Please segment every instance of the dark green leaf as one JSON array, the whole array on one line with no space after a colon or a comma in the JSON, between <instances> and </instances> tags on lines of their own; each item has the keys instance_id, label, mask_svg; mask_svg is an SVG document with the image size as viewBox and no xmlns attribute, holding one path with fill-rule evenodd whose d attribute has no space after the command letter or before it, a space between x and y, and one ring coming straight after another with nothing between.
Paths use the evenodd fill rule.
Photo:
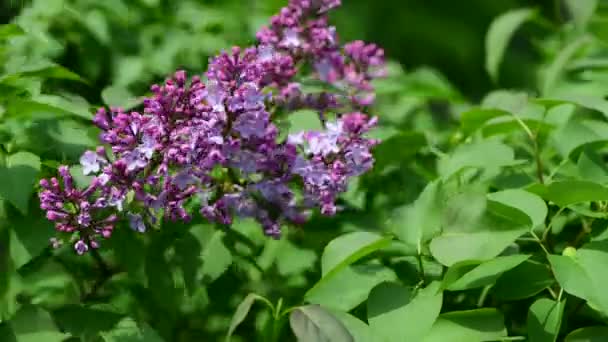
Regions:
<instances>
[{"instance_id":1,"label":"dark green leaf","mask_svg":"<svg viewBox=\"0 0 608 342\"><path fill-rule=\"evenodd\" d=\"M274 309L270 302L265 298L259 295L253 293L249 293L238 306L231 320L230 325L226 337L226 342L229 342L234 332L238 326L244 321L250 310L255 301L260 301L264 303L269 306L271 310L275 310Z\"/></svg>"},{"instance_id":2,"label":"dark green leaf","mask_svg":"<svg viewBox=\"0 0 608 342\"><path fill-rule=\"evenodd\" d=\"M496 297L502 300L507 301L519 300L533 296L542 291L546 288L552 285L555 281L550 269L547 265L531 260L527 260L513 269L508 271L501 275L496 282L496 284L493 288L493 292Z\"/></svg>"},{"instance_id":3,"label":"dark green leaf","mask_svg":"<svg viewBox=\"0 0 608 342\"><path fill-rule=\"evenodd\" d=\"M604 326L596 326L592 327L587 327L576 330L572 332L565 338L565 342L604 342L608 334L608 327Z\"/></svg>"},{"instance_id":4,"label":"dark green leaf","mask_svg":"<svg viewBox=\"0 0 608 342\"><path fill-rule=\"evenodd\" d=\"M138 323L130 318L122 319L113 330L100 334L106 342L164 342L164 341L157 332L150 327L147 323Z\"/></svg>"}]
</instances>

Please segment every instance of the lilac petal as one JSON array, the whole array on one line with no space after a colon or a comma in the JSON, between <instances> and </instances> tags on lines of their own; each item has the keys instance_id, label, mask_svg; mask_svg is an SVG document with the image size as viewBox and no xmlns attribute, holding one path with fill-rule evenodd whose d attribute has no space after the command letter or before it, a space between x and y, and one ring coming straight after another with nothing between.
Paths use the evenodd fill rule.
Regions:
<instances>
[{"instance_id":1,"label":"lilac petal","mask_svg":"<svg viewBox=\"0 0 608 342\"><path fill-rule=\"evenodd\" d=\"M142 217L140 214L133 214L129 213L128 216L130 226L133 230L138 232L143 233L146 231L146 227Z\"/></svg>"}]
</instances>

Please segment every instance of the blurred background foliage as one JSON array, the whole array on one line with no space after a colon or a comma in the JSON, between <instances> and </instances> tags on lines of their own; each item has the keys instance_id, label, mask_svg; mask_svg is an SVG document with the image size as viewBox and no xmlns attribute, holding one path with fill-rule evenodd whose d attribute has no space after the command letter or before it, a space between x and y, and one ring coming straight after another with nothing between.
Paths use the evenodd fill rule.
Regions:
<instances>
[{"instance_id":1,"label":"blurred background foliage","mask_svg":"<svg viewBox=\"0 0 608 342\"><path fill-rule=\"evenodd\" d=\"M58 163L76 164L80 153L96 144L97 132L90 123L92 110L103 104L137 107L153 82L158 82L178 68L202 74L209 57L230 46L253 44L256 30L286 2L282 0L36 0L28 1L0 0L0 24L0 42L0 176L0 278L0 323L9 319L13 334L41 338L76 336L84 341L139 341L124 337L138 334L145 341L221 341L227 330L234 310L247 293L256 292L276 302L280 298L288 305L300 304L305 293L320 277L319 256L327 243L340 234L354 230L391 231L394 215L414 201L427 183L443 173L437 162L480 129L485 137L499 136L516 148L506 148L518 158L530 158L531 152L525 137L513 120L485 126L487 110L521 111L526 122L539 122L536 110L527 108L529 96L540 96L576 103L578 112L591 121L608 114L606 96L608 92L608 1L600 1L595 12L579 12L576 5L588 1L478 0L348 0L332 17L343 40L363 39L383 46L389 59L389 78L377 82L378 104L373 110L380 118L381 126L374 134L384 140L376 151L377 165L372 173L361 178L341 200L345 210L335 218L316 218L302 229L292 229L282 241L268 241L257 226L247 221L236 224L232 231L221 232L199 220L188 227L168 223L162 231L139 236L127 229L118 229L102 256L110 266L102 268L94 258L74 256L71 250L53 252L47 246L53 227L42 216L34 192L36 179L54 174ZM362 260L342 281L312 295L330 303L335 294L344 292L354 316L364 316L367 292L382 280L417 280L418 262L410 253L411 246L397 242L379 253L379 260ZM531 14L506 43L496 66L488 68L486 38L491 23L499 16L519 8L530 8ZM558 170L577 145L548 143L572 132L538 129L549 148L543 158L547 170L556 169L557 176L573 174L572 166ZM484 170L482 187L500 189L530 184L535 174L533 163L518 170ZM272 320L268 311L256 307L254 317L238 328L234 341L264 340ZM445 299L445 311L469 308L478 294ZM425 269L430 278L440 278L444 266L429 259ZM36 320L47 335L33 335L25 323ZM481 149L474 162L484 163L496 151ZM508 331L522 334L522 323L514 317ZM359 289L344 289L343 283L362 283ZM0 341L8 329L8 324L0 324ZM579 144L589 137L580 131ZM607 130L594 133L606 139ZM120 329L111 330L119 322Z\"/></svg>"},{"instance_id":2,"label":"blurred background foliage","mask_svg":"<svg viewBox=\"0 0 608 342\"><path fill-rule=\"evenodd\" d=\"M208 57L223 48L250 43L260 25L284 3L280 0L169 1L165 0L100 1L90 0L41 0L35 1L3 0L0 20L7 22L15 15L20 14L15 22L27 28L31 35L18 44L22 56L32 59L48 56L92 82L87 96L93 101L99 94L98 90L110 86L127 87L135 93L141 93L152 80L158 80L178 67L194 70L203 70ZM558 25L568 20L567 9L554 0L509 0L497 1L471 0L463 4L447 0L390 0L374 2L363 0L348 0L333 17L342 38L346 40L360 39L376 42L385 48L388 56L408 69L424 66L430 66L440 71L469 98L478 99L494 86L484 69L484 36L491 21L499 14L514 8L537 7L547 19L546 25ZM530 70L543 59L532 40L515 39L504 67L505 74L500 84L506 86L521 86L529 83ZM551 32L545 27L531 27L527 30L543 35Z\"/></svg>"}]
</instances>

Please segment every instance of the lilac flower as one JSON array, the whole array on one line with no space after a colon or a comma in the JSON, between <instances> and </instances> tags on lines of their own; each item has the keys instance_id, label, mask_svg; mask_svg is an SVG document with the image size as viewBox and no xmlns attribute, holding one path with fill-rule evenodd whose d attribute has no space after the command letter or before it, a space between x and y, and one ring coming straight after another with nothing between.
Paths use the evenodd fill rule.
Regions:
<instances>
[{"instance_id":1,"label":"lilac flower","mask_svg":"<svg viewBox=\"0 0 608 342\"><path fill-rule=\"evenodd\" d=\"M78 240L74 245L74 248L76 252L80 255L82 255L88 251L89 249L89 245L88 247L87 243L82 240Z\"/></svg>"},{"instance_id":2,"label":"lilac flower","mask_svg":"<svg viewBox=\"0 0 608 342\"><path fill-rule=\"evenodd\" d=\"M126 112L120 108L99 109L92 122L101 129L100 143L109 147L85 152L80 160L85 174L97 174L87 188L76 188L66 166L59 169L60 179L41 180L40 205L60 233L69 234L77 254L84 254L91 248L98 248L102 239L109 238L118 221L125 216L132 230L145 233L144 215L152 221L161 216L169 220L190 221L189 207L200 204L200 214L208 220L223 225L230 225L236 217L251 217L259 222L265 234L274 238L280 237L283 225L304 223L315 208L325 215L334 215L340 208L335 204L339 195L346 190L350 178L365 173L373 166L372 148L377 142L364 136L378 121L357 111L373 103L374 96L371 80L383 74L384 54L377 46L357 41L341 46L335 27L329 25L327 11L340 5L340 0L290 0L288 5L272 18L269 25L258 32L259 45L247 48L235 47L211 59L204 79L195 75L189 82L185 72L179 71L162 83L151 87L152 96L145 98L142 112ZM318 111L324 125L322 130L301 132L284 137L275 119L303 107ZM334 91L306 93L296 77L299 71L308 69L313 68L312 74L303 76L331 84ZM328 113L337 120L327 122Z\"/></svg>"},{"instance_id":3,"label":"lilac flower","mask_svg":"<svg viewBox=\"0 0 608 342\"><path fill-rule=\"evenodd\" d=\"M99 154L92 151L86 151L80 158L80 163L83 169L83 174L86 175L99 172L101 168L102 163L106 160L99 156Z\"/></svg>"},{"instance_id":4,"label":"lilac flower","mask_svg":"<svg viewBox=\"0 0 608 342\"><path fill-rule=\"evenodd\" d=\"M130 228L137 232L143 233L146 231L146 227L142 217L140 214L135 214L129 213L127 214L129 221Z\"/></svg>"}]
</instances>

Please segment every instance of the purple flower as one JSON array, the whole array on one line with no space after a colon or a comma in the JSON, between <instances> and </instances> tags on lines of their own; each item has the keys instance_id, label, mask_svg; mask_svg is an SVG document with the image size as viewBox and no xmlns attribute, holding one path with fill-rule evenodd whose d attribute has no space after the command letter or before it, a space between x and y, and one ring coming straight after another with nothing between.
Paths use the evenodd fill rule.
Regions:
<instances>
[{"instance_id":1,"label":"purple flower","mask_svg":"<svg viewBox=\"0 0 608 342\"><path fill-rule=\"evenodd\" d=\"M357 41L341 46L335 27L330 25L326 12L340 5L340 0L290 0L287 6L272 18L269 25L258 32L259 45L246 48L235 47L210 59L205 81L194 75L189 83L185 71L178 71L162 83L151 87L152 95L144 100L143 112L126 112L119 108L99 109L92 122L101 129L100 144L95 153L87 150L80 159L85 174L98 174L85 189L76 188L67 167L59 167L59 177L40 181L40 206L59 232L70 235L78 255L99 247L101 239L110 237L116 222L125 217L134 231L145 232L144 215L154 223L160 215L169 220L190 221L190 207L200 204L200 214L209 221L225 225L231 224L235 216L255 218L267 236L279 238L283 224L303 224L315 208L325 215L333 215L339 210L335 200L346 190L350 178L364 173L372 167L374 161L370 150L377 142L364 136L378 121L357 111L373 102L375 93L370 81L383 75L384 52L376 46ZM293 111L306 108L318 111L325 126L322 130L293 133L285 139L279 119ZM307 93L295 77L300 71L310 73L300 75L330 84L335 91ZM325 118L334 116L338 118L331 122Z\"/></svg>"},{"instance_id":2,"label":"purple flower","mask_svg":"<svg viewBox=\"0 0 608 342\"><path fill-rule=\"evenodd\" d=\"M101 163L106 161L96 153L92 151L86 151L80 158L80 163L83 169L83 174L87 175L99 172L101 167Z\"/></svg>"},{"instance_id":3,"label":"purple flower","mask_svg":"<svg viewBox=\"0 0 608 342\"><path fill-rule=\"evenodd\" d=\"M143 233L146 231L146 227L142 217L140 214L136 214L128 213L127 215L129 220L130 228L137 232Z\"/></svg>"},{"instance_id":4,"label":"purple flower","mask_svg":"<svg viewBox=\"0 0 608 342\"><path fill-rule=\"evenodd\" d=\"M89 245L88 247L87 243L82 240L78 240L74 245L74 248L76 252L80 255L82 255L88 251L89 249Z\"/></svg>"}]
</instances>

